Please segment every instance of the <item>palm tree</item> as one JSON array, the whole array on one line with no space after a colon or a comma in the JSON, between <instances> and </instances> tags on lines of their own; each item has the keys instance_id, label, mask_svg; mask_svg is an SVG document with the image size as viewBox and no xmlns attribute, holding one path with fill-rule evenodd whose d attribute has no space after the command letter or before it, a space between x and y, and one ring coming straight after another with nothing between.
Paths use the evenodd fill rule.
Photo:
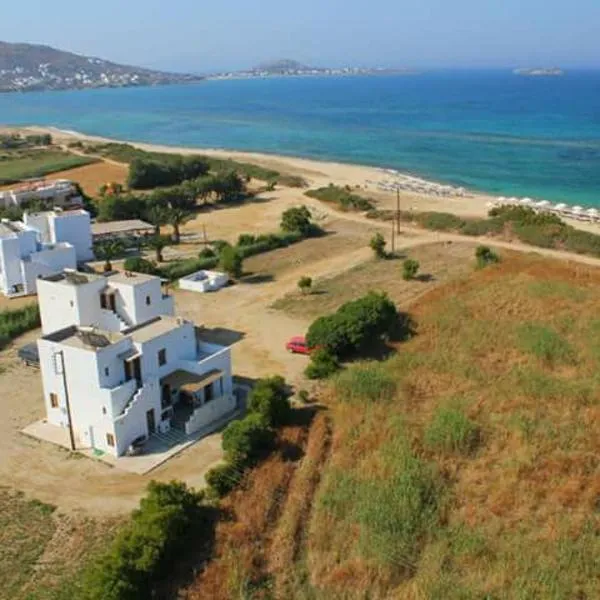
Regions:
<instances>
[{"instance_id":1,"label":"palm tree","mask_svg":"<svg viewBox=\"0 0 600 600\"><path fill-rule=\"evenodd\" d=\"M182 207L170 207L167 212L167 218L168 222L173 228L173 234L172 239L175 244L180 244L180 226L194 218L194 213Z\"/></svg>"},{"instance_id":2,"label":"palm tree","mask_svg":"<svg viewBox=\"0 0 600 600\"><path fill-rule=\"evenodd\" d=\"M95 253L100 259L105 261L104 268L104 272L108 272L112 271L112 263L111 261L123 254L124 248L125 248L123 242L117 239L109 240L97 243L94 249Z\"/></svg>"}]
</instances>

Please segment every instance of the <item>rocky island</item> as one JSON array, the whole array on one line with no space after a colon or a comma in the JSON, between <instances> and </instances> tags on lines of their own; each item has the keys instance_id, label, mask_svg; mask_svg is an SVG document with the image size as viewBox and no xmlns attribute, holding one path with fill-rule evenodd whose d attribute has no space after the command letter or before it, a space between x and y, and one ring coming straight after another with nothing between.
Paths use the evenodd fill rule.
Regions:
<instances>
[{"instance_id":1,"label":"rocky island","mask_svg":"<svg viewBox=\"0 0 600 600\"><path fill-rule=\"evenodd\" d=\"M28 44L17 44L0 42L0 92L57 90L108 87L120 87L174 84L201 81L202 77L193 75L162 72L148 69L117 64L98 58L83 56L55 49L48 46Z\"/></svg>"}]
</instances>

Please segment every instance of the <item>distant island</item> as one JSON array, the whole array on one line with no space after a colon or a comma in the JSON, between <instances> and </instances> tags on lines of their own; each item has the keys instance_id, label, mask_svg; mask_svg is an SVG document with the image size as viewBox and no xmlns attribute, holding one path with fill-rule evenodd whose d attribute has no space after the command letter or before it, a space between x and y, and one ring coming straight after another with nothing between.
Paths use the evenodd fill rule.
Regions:
<instances>
[{"instance_id":1,"label":"distant island","mask_svg":"<svg viewBox=\"0 0 600 600\"><path fill-rule=\"evenodd\" d=\"M174 84L201 81L203 77L192 75L171 73L117 64L98 58L83 56L59 50L48 46L29 44L17 44L0 42L0 92L32 91L141 86Z\"/></svg>"},{"instance_id":2,"label":"distant island","mask_svg":"<svg viewBox=\"0 0 600 600\"><path fill-rule=\"evenodd\" d=\"M525 76L560 76L564 75L564 71L558 68L554 67L555 68L525 68L515 69L513 72L518 75Z\"/></svg>"},{"instance_id":3,"label":"distant island","mask_svg":"<svg viewBox=\"0 0 600 600\"><path fill-rule=\"evenodd\" d=\"M364 75L400 74L405 75L416 74L416 72L406 69L371 68L355 67L341 67L337 68L327 67L317 67L305 65L297 61L289 59L283 59L276 61L265 63L248 70L232 71L219 73L208 76L207 79L233 79L256 78L279 77L318 76L341 76Z\"/></svg>"}]
</instances>

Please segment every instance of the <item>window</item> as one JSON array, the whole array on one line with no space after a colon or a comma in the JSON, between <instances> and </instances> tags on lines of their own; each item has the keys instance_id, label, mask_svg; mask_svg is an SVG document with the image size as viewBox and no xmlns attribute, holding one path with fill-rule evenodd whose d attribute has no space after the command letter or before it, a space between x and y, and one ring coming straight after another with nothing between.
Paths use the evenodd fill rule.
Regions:
<instances>
[{"instance_id":1,"label":"window","mask_svg":"<svg viewBox=\"0 0 600 600\"><path fill-rule=\"evenodd\" d=\"M169 419L171 415L171 411L169 410L165 410L167 411L163 411L161 415L161 420L164 421L168 420Z\"/></svg>"},{"instance_id":2,"label":"window","mask_svg":"<svg viewBox=\"0 0 600 600\"><path fill-rule=\"evenodd\" d=\"M114 447L115 446L115 442L114 435L109 433L107 433L106 436L106 438L108 446Z\"/></svg>"},{"instance_id":3,"label":"window","mask_svg":"<svg viewBox=\"0 0 600 600\"><path fill-rule=\"evenodd\" d=\"M105 375L105 376L109 376L109 367L105 367L104 371Z\"/></svg>"},{"instance_id":4,"label":"window","mask_svg":"<svg viewBox=\"0 0 600 600\"><path fill-rule=\"evenodd\" d=\"M146 305L151 305L151 299L149 295L147 296L146 297Z\"/></svg>"},{"instance_id":5,"label":"window","mask_svg":"<svg viewBox=\"0 0 600 600\"><path fill-rule=\"evenodd\" d=\"M165 365L167 361L166 350L167 349L160 349L158 353L158 362L159 366L161 366Z\"/></svg>"},{"instance_id":6,"label":"window","mask_svg":"<svg viewBox=\"0 0 600 600\"><path fill-rule=\"evenodd\" d=\"M106 415L107 413L106 407L102 407L102 411L103 415Z\"/></svg>"},{"instance_id":7,"label":"window","mask_svg":"<svg viewBox=\"0 0 600 600\"><path fill-rule=\"evenodd\" d=\"M58 403L58 397L56 393L50 393L50 403L52 408L58 408L59 404Z\"/></svg>"}]
</instances>

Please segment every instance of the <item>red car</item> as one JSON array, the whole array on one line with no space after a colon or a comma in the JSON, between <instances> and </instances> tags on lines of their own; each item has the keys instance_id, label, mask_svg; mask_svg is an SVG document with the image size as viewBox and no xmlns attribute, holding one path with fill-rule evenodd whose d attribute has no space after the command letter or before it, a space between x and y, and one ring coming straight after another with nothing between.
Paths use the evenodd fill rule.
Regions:
<instances>
[{"instance_id":1,"label":"red car","mask_svg":"<svg viewBox=\"0 0 600 600\"><path fill-rule=\"evenodd\" d=\"M294 353L305 354L309 354L314 349L309 347L304 336L295 336L290 339L286 344L286 348L289 352Z\"/></svg>"}]
</instances>

